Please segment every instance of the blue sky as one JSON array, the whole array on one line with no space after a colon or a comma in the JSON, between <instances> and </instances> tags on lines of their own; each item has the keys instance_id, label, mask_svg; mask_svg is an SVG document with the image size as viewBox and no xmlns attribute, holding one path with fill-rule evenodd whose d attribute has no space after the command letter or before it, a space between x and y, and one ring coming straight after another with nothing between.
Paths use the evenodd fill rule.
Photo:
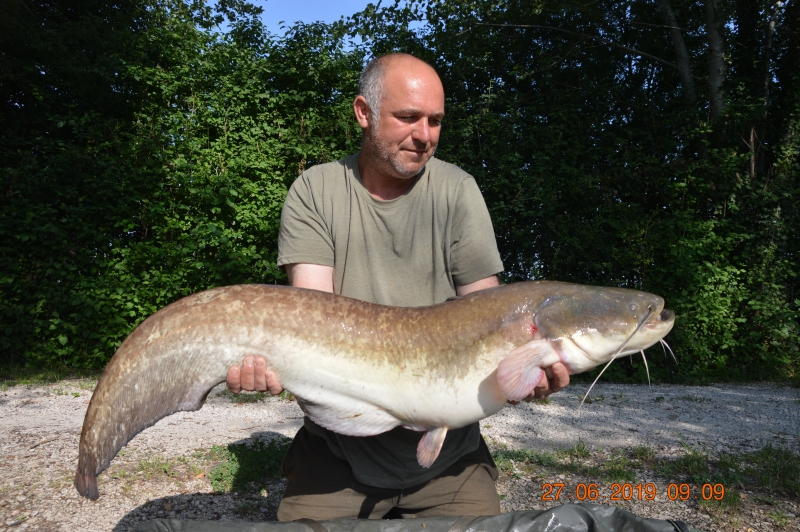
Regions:
<instances>
[{"instance_id":1,"label":"blue sky","mask_svg":"<svg viewBox=\"0 0 800 532\"><path fill-rule=\"evenodd\" d=\"M330 23L340 19L343 15L348 16L362 10L370 3L377 4L379 0L251 0L252 3L265 9L261 19L267 26L270 32L281 35L284 30L280 30L279 21L284 20L288 27L297 21L308 23L319 21ZM386 6L394 3L384 0L382 5Z\"/></svg>"}]
</instances>

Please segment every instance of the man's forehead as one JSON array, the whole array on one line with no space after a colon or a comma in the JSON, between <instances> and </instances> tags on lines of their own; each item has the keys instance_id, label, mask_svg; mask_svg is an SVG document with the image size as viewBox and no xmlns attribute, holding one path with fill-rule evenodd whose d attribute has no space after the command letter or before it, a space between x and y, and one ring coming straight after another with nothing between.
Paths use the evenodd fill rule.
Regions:
<instances>
[{"instance_id":1,"label":"man's forehead","mask_svg":"<svg viewBox=\"0 0 800 532\"><path fill-rule=\"evenodd\" d=\"M444 101L444 95L442 85L436 73L423 63L424 69L398 69L386 73L383 96L383 100L393 102L398 108L421 111L424 106L429 113L431 104L434 99L440 100L440 105L443 109Z\"/></svg>"}]
</instances>

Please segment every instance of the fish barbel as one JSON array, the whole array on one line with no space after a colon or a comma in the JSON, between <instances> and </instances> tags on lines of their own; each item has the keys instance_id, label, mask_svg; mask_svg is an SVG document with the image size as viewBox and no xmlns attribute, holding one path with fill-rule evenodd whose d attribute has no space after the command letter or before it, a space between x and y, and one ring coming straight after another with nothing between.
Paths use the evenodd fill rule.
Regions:
<instances>
[{"instance_id":1,"label":"fish barbel","mask_svg":"<svg viewBox=\"0 0 800 532\"><path fill-rule=\"evenodd\" d=\"M638 352L657 342L672 329L675 314L665 309L663 298L636 290L588 286L550 281L530 281L475 292L438 305L409 308L382 306L314 290L266 285L236 285L201 292L172 303L142 322L124 341L107 366L94 391L82 428L75 485L80 494L94 500L99 496L97 478L121 448L139 432L174 412L199 410L212 387L224 381L229 367L240 364L245 355L262 355L285 389L291 392L306 415L322 427L347 435L368 437L400 426L424 433L416 453L421 466L429 467L438 455L448 430L462 427L498 412L509 400L518 401L530 395L543 376L542 369L560 361L575 375L618 357Z\"/></svg>"}]
</instances>

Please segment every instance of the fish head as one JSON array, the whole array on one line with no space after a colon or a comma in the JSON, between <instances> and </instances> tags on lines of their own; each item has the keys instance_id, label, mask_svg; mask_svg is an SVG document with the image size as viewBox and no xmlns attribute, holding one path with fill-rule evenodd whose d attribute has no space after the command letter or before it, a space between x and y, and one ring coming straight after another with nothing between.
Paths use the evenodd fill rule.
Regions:
<instances>
[{"instance_id":1,"label":"fish head","mask_svg":"<svg viewBox=\"0 0 800 532\"><path fill-rule=\"evenodd\" d=\"M572 373L585 371L619 356L629 355L647 348L660 341L674 326L674 313L664 308L664 299L654 294L630 289L573 285L566 285L561 289L555 291L534 307L534 321L542 338L548 339Z\"/></svg>"}]
</instances>

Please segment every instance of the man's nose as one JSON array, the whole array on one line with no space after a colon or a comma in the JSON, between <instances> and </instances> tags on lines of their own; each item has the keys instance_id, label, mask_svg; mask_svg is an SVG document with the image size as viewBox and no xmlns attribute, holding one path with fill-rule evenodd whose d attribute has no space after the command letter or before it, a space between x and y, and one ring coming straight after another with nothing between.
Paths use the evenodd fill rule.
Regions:
<instances>
[{"instance_id":1,"label":"man's nose","mask_svg":"<svg viewBox=\"0 0 800 532\"><path fill-rule=\"evenodd\" d=\"M412 133L412 138L413 140L425 143L430 143L431 139L431 128L429 122L427 118L423 118L418 120Z\"/></svg>"}]
</instances>

